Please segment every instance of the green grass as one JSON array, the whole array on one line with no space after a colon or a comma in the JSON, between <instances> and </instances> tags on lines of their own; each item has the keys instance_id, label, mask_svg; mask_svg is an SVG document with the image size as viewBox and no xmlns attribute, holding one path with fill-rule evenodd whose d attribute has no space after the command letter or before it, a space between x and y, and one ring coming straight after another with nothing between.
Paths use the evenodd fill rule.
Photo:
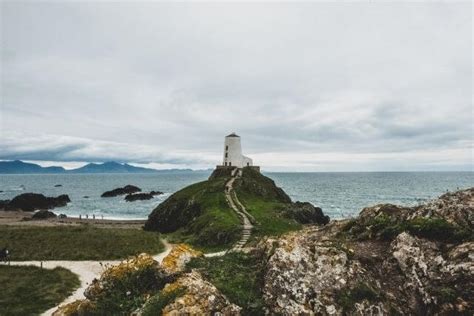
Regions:
<instances>
[{"instance_id":1,"label":"green grass","mask_svg":"<svg viewBox=\"0 0 474 316\"><path fill-rule=\"evenodd\" d=\"M264 267L263 262L254 256L242 253L230 253L222 257L204 258L194 258L187 264L187 269L196 269L217 288L233 303L237 304L243 308L243 315L264 315L261 288L263 281L263 275Z\"/></svg>"},{"instance_id":2,"label":"green grass","mask_svg":"<svg viewBox=\"0 0 474 316\"><path fill-rule=\"evenodd\" d=\"M40 227L24 226L0 226L0 247L9 247L12 261L29 260L94 260L119 259L144 252L152 254L159 253L165 249L157 232L147 232L140 229L108 228L99 228L86 225L76 226Z\"/></svg>"},{"instance_id":3,"label":"green grass","mask_svg":"<svg viewBox=\"0 0 474 316\"><path fill-rule=\"evenodd\" d=\"M294 220L286 217L285 218L282 210L285 206L285 204L280 202L269 201L256 197L244 192L237 191L238 197L241 202L245 207L249 214L251 214L255 219L257 223L252 233L256 236L275 235L280 235L287 232L301 229L302 225Z\"/></svg>"},{"instance_id":4,"label":"green grass","mask_svg":"<svg viewBox=\"0 0 474 316\"><path fill-rule=\"evenodd\" d=\"M172 302L178 297L182 296L185 292L185 288L178 288L170 292L166 293L161 292L151 297L146 303L143 308L141 316L161 316L163 308Z\"/></svg>"},{"instance_id":5,"label":"green grass","mask_svg":"<svg viewBox=\"0 0 474 316\"><path fill-rule=\"evenodd\" d=\"M0 266L0 315L37 315L55 306L61 302L73 292L80 284L78 277L73 273L66 269L62 268L56 268L52 270L26 266L25 267L15 266Z\"/></svg>"},{"instance_id":6,"label":"green grass","mask_svg":"<svg viewBox=\"0 0 474 316\"><path fill-rule=\"evenodd\" d=\"M230 208L225 199L224 188L225 184L228 178L224 177L197 183L189 186L175 193L167 200L158 206L153 212L145 227L150 230L157 230L169 234L167 236L171 242L185 242L200 250L209 251L228 248L238 240L240 236L241 226L240 220L237 214Z\"/></svg>"}]
</instances>

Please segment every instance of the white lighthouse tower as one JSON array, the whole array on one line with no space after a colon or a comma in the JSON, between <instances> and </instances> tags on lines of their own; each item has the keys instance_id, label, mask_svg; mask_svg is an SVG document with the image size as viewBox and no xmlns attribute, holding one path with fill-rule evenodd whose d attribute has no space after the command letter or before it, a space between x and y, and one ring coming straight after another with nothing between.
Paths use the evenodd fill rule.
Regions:
<instances>
[{"instance_id":1,"label":"white lighthouse tower","mask_svg":"<svg viewBox=\"0 0 474 316\"><path fill-rule=\"evenodd\" d=\"M222 167L235 167L240 168L253 166L253 162L251 158L242 155L241 143L240 136L234 133L232 133L225 137L224 149L224 153Z\"/></svg>"}]
</instances>

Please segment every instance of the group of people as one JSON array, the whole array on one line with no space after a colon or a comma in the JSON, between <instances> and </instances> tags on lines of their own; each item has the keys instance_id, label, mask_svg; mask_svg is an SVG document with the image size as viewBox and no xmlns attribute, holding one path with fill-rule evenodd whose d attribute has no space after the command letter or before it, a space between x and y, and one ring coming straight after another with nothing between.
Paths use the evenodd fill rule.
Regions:
<instances>
[{"instance_id":1,"label":"group of people","mask_svg":"<svg viewBox=\"0 0 474 316\"><path fill-rule=\"evenodd\" d=\"M94 214L93 213L91 218L94 220L96 219L96 215ZM84 218L87 219L89 219L89 214L86 214ZM80 214L79 217L80 220L84 219L83 218L82 214ZM102 216L101 214L101 220L105 219L104 218L103 214Z\"/></svg>"}]
</instances>

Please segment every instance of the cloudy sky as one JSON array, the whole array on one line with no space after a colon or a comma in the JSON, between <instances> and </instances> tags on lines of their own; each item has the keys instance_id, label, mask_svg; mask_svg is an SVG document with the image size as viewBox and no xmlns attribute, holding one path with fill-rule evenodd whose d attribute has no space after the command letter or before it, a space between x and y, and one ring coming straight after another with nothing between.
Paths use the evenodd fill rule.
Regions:
<instances>
[{"instance_id":1,"label":"cloudy sky","mask_svg":"<svg viewBox=\"0 0 474 316\"><path fill-rule=\"evenodd\" d=\"M114 160L162 168L177 167L208 168L220 163L224 136L234 131L241 135L244 152L266 170L333 171L412 170L473 170L472 8L470 1L455 3L377 3L373 2L232 4L132 2L41 2L1 1L1 71L0 160L19 159L72 167L91 161L97 162Z\"/></svg>"}]
</instances>

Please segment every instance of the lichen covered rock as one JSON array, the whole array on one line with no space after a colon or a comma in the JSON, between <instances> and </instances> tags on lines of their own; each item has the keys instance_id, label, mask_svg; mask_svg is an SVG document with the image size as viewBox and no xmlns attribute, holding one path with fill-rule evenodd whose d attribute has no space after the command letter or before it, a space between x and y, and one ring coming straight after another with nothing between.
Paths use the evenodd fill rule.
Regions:
<instances>
[{"instance_id":1,"label":"lichen covered rock","mask_svg":"<svg viewBox=\"0 0 474 316\"><path fill-rule=\"evenodd\" d=\"M240 315L241 308L238 306L229 302L227 298L219 292L215 286L204 280L198 272L193 271L189 273L184 274L173 283L166 285L162 292L170 292L178 288L183 289L183 294L174 299L174 300L165 306L162 311L163 315Z\"/></svg>"},{"instance_id":2,"label":"lichen covered rock","mask_svg":"<svg viewBox=\"0 0 474 316\"><path fill-rule=\"evenodd\" d=\"M176 273L183 270L186 264L193 258L203 256L203 253L195 250L189 246L185 244L177 244L179 245L174 245L170 253L163 259L162 264L163 269L167 272L171 274Z\"/></svg>"}]
</instances>

